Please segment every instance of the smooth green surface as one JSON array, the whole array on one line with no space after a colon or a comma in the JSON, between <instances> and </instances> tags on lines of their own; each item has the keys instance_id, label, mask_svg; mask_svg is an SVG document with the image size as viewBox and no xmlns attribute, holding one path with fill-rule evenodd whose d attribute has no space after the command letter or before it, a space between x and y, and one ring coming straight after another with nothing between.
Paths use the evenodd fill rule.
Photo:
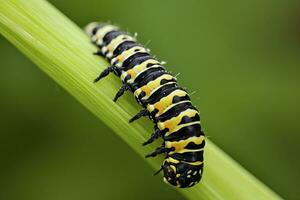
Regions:
<instances>
[{"instance_id":1,"label":"smooth green surface","mask_svg":"<svg viewBox=\"0 0 300 200\"><path fill-rule=\"evenodd\" d=\"M299 126L297 116L299 109L298 82L299 72L297 67L299 63L298 54L299 41L293 25L298 21L291 10L294 6L282 5L274 1L252 2L247 5L235 2L218 3L196 2L187 5L169 2L153 2L148 4L141 2L101 2L85 1L73 3L57 1L55 5L82 26L98 17L118 22L129 29L140 33L140 40L146 42L148 37L152 39L150 46L153 52L169 62L169 69L175 73L180 71L179 81L191 91L198 90L192 97L202 112L204 125L209 136L264 181L285 197L296 200L298 196L299 164L297 160ZM150 177L151 170L106 128L84 110L73 100L47 78L43 76L10 46L2 50L5 43L1 41L1 101L4 111L2 115L1 132L1 154L3 165L0 197L4 199L78 199L87 198L98 199L100 195L105 199L133 199L137 198L178 199L183 198L170 188L164 186L159 177ZM89 59L79 65L65 55L60 55L71 69L90 68L85 76L93 79L100 69L92 68L99 65L100 59L93 58L87 51L91 46L75 42L68 32L55 38L61 41L61 45L75 44L78 59L84 54ZM230 181L235 179L225 169L218 174L213 172L220 160L208 154L206 171L204 184L210 184L209 179L214 182L214 186L222 187L230 186ZM99 95L106 91L110 101L120 84L112 75L110 79L96 85ZM109 104L109 109L118 109L129 106L131 116L137 108L131 95L126 95L117 105ZM144 12L137 21L134 13L125 13L133 5L138 5ZM141 129L142 136L146 137L151 130L151 125L146 119L127 128L136 127L147 122L146 132ZM151 149L138 146L142 138L135 138L139 152L143 154ZM44 53L59 46L48 42L49 47L44 47ZM226 176L228 178L219 186L215 180ZM243 187L243 182L235 182L237 192ZM51 13L47 22L39 25L47 27L51 25ZM22 8L29 15L33 14L26 8ZM96 97L89 99L94 106ZM206 189L202 195L213 191ZM54 25L59 25L62 21L55 21ZM49 61L54 63L58 60L54 58ZM186 48L192 50L183 54ZM92 83L89 88L95 88ZM59 75L66 73L62 70ZM130 136L135 133L126 133ZM28 28L34 28L28 24Z\"/></svg>"}]
</instances>

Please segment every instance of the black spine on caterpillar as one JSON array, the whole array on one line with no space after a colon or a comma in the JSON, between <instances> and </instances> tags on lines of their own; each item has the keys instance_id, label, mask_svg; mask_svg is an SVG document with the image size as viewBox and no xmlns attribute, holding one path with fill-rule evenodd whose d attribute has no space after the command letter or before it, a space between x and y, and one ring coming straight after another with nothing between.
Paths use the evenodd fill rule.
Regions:
<instances>
[{"instance_id":1,"label":"black spine on caterpillar","mask_svg":"<svg viewBox=\"0 0 300 200\"><path fill-rule=\"evenodd\" d=\"M144 108L128 122L131 122L143 116L148 116L154 123L155 131L143 145L149 144L159 137L163 138L163 144L154 151L145 157L153 157L159 154L166 153L166 157L163 162L161 168L158 172L163 171L165 182L181 188L190 187L199 182L202 176L203 170L203 152L205 144L205 137L200 124L200 116L198 111L192 104L186 91L179 86L175 77L166 71L162 63L152 56L146 48L136 42L136 38L129 35L128 33L120 31L118 27L108 24L101 24L93 21L86 28L86 32L91 37L91 41L100 49L95 54L105 57L110 62L111 66L107 67L95 80L95 83L112 72L121 78L123 85L117 93L114 99L115 102L127 89L134 94L136 101Z\"/></svg>"}]
</instances>

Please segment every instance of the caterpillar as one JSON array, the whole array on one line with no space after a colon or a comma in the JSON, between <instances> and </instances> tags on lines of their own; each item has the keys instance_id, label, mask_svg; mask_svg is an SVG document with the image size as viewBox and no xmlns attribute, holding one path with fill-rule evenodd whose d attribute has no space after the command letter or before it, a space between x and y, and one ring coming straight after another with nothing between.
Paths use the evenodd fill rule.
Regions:
<instances>
[{"instance_id":1,"label":"caterpillar","mask_svg":"<svg viewBox=\"0 0 300 200\"><path fill-rule=\"evenodd\" d=\"M93 54L102 56L108 60L111 65L104 70L100 74L93 82L97 82L112 72L121 79L122 85L114 98L114 102L123 95L125 91L130 91L134 94L136 101L144 108L128 121L132 122L144 116L148 116L150 120L154 123L154 131L148 140L142 144L147 145L162 136L163 144L147 155L146 158L165 153L166 156L158 172L163 171L163 180L171 185L181 188L191 187L199 182L202 176L203 170L203 154L205 143L205 137L200 124L200 116L198 111L192 104L187 91L179 86L176 78L165 69L164 64L150 54L149 50L136 41L136 37L131 36L129 33L121 31L118 27L113 25L104 23L92 22L85 27L86 33L91 37L91 42L97 46L99 50Z\"/></svg>"}]
</instances>

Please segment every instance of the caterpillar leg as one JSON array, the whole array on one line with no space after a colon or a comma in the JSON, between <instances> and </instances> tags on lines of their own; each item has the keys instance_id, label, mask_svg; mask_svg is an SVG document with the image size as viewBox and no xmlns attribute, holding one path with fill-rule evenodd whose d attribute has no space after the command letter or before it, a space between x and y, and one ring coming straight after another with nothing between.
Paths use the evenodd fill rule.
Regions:
<instances>
[{"instance_id":1,"label":"caterpillar leg","mask_svg":"<svg viewBox=\"0 0 300 200\"><path fill-rule=\"evenodd\" d=\"M101 79L105 77L110 73L114 71L115 67L116 66L111 66L109 67L108 67L100 73L100 75L93 81L96 82L97 82Z\"/></svg>"},{"instance_id":2,"label":"caterpillar leg","mask_svg":"<svg viewBox=\"0 0 300 200\"><path fill-rule=\"evenodd\" d=\"M153 176L155 176L160 173L163 169L163 166L161 166L161 167L158 171L153 174Z\"/></svg>"},{"instance_id":3,"label":"caterpillar leg","mask_svg":"<svg viewBox=\"0 0 300 200\"><path fill-rule=\"evenodd\" d=\"M151 143L156 139L160 137L163 133L157 128L155 131L146 142L143 143L143 146L147 145Z\"/></svg>"},{"instance_id":4,"label":"caterpillar leg","mask_svg":"<svg viewBox=\"0 0 300 200\"><path fill-rule=\"evenodd\" d=\"M130 89L129 85L125 83L126 84L123 84L115 96L113 100L114 102L118 101L116 100L123 95L125 91L129 90Z\"/></svg>"},{"instance_id":5,"label":"caterpillar leg","mask_svg":"<svg viewBox=\"0 0 300 200\"><path fill-rule=\"evenodd\" d=\"M149 114L148 110L146 109L142 109L142 110L129 120L129 124L130 123L140 118Z\"/></svg>"},{"instance_id":6,"label":"caterpillar leg","mask_svg":"<svg viewBox=\"0 0 300 200\"><path fill-rule=\"evenodd\" d=\"M155 157L156 155L169 152L169 149L167 148L163 145L163 146L158 147L155 151L149 154L148 154L145 156L146 158L151 157Z\"/></svg>"},{"instance_id":7,"label":"caterpillar leg","mask_svg":"<svg viewBox=\"0 0 300 200\"><path fill-rule=\"evenodd\" d=\"M95 52L92 54L97 55L102 57L106 56L99 50Z\"/></svg>"}]
</instances>

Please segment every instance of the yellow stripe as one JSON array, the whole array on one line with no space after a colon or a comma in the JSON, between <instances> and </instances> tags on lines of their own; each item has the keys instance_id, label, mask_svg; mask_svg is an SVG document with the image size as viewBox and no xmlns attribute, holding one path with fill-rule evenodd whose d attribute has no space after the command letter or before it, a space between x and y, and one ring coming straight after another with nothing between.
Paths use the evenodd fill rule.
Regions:
<instances>
[{"instance_id":1,"label":"yellow stripe","mask_svg":"<svg viewBox=\"0 0 300 200\"><path fill-rule=\"evenodd\" d=\"M92 38L98 45L102 45L103 43L103 37L109 32L114 30L118 30L119 28L115 26L111 25L107 25L99 29L96 33Z\"/></svg>"},{"instance_id":2,"label":"yellow stripe","mask_svg":"<svg viewBox=\"0 0 300 200\"><path fill-rule=\"evenodd\" d=\"M170 94L165 97L161 98L159 102L157 102L154 104L149 104L147 107L148 111L151 112L155 109L158 109L158 112L155 117L158 117L165 112L167 108L171 106L174 103L172 103L174 96L178 96L181 97L186 95L188 94L184 91L180 89L178 89L174 91L170 93Z\"/></svg>"},{"instance_id":3,"label":"yellow stripe","mask_svg":"<svg viewBox=\"0 0 300 200\"><path fill-rule=\"evenodd\" d=\"M170 165L170 166L173 170L175 174L176 172L176 167L173 165Z\"/></svg>"},{"instance_id":4,"label":"yellow stripe","mask_svg":"<svg viewBox=\"0 0 300 200\"><path fill-rule=\"evenodd\" d=\"M187 138L188 139L177 141L165 141L165 144L166 148L175 148L175 150L171 152L170 153L170 154L174 153L178 153L189 152L187 151L182 151L185 150L191 150L189 151L193 152L191 151L195 149L185 149L188 144L192 142L199 145L202 144L205 139L205 136L201 135L200 137L195 136ZM204 149L198 149L195 151L200 151Z\"/></svg>"},{"instance_id":5,"label":"yellow stripe","mask_svg":"<svg viewBox=\"0 0 300 200\"><path fill-rule=\"evenodd\" d=\"M159 122L157 123L158 127L160 130L164 130L166 128L170 130L167 132L172 132L174 128L176 128L181 121L184 116L191 117L189 118L196 116L198 113L198 111L193 109L187 109L179 114L179 115L172 118L163 122Z\"/></svg>"},{"instance_id":6,"label":"yellow stripe","mask_svg":"<svg viewBox=\"0 0 300 200\"><path fill-rule=\"evenodd\" d=\"M168 80L172 80L173 76L168 74L163 74L165 75L162 75L158 77L154 80L149 82L145 85L135 91L134 94L135 96L139 96L141 92L145 92L146 96L144 97L148 97L151 93L154 90L161 85L161 83L160 85L161 80L165 79Z\"/></svg>"},{"instance_id":7,"label":"yellow stripe","mask_svg":"<svg viewBox=\"0 0 300 200\"><path fill-rule=\"evenodd\" d=\"M179 154L190 152L195 152L202 151L205 149L201 148L203 149L183 149L177 152L170 152L170 155L176 153L181 153Z\"/></svg>"},{"instance_id":8,"label":"yellow stripe","mask_svg":"<svg viewBox=\"0 0 300 200\"><path fill-rule=\"evenodd\" d=\"M129 74L131 75L130 79L126 81L128 82L126 83L133 83L138 76L145 71L151 68L156 68L160 66L155 64L161 64L159 62L153 59L149 59L138 65L137 64L134 68L127 70L129 71L124 71L121 76L121 78L124 82L125 77ZM147 64L149 63L154 64L150 67L147 68Z\"/></svg>"},{"instance_id":9,"label":"yellow stripe","mask_svg":"<svg viewBox=\"0 0 300 200\"><path fill-rule=\"evenodd\" d=\"M159 61L157 64L153 63L155 65L151 65L153 66L147 68L145 64L145 68L137 73L136 72L136 76L128 82L133 83L134 82L136 78L138 78L140 74L141 74L149 69L161 67Z\"/></svg>"},{"instance_id":10,"label":"yellow stripe","mask_svg":"<svg viewBox=\"0 0 300 200\"><path fill-rule=\"evenodd\" d=\"M192 165L199 165L203 164L203 161L189 162L183 161L181 162L186 163Z\"/></svg>"},{"instance_id":11,"label":"yellow stripe","mask_svg":"<svg viewBox=\"0 0 300 200\"><path fill-rule=\"evenodd\" d=\"M149 99L152 95L154 93L163 86L164 86L176 83L177 82L168 82L168 83L161 85L153 90L151 92L149 96L146 96L141 99L145 100Z\"/></svg>"},{"instance_id":12,"label":"yellow stripe","mask_svg":"<svg viewBox=\"0 0 300 200\"><path fill-rule=\"evenodd\" d=\"M200 121L195 121L197 122L193 122L184 124L178 126L171 132L167 132L165 135L166 137L170 135L175 132L184 127L190 126L191 125L200 124Z\"/></svg>"},{"instance_id":13,"label":"yellow stripe","mask_svg":"<svg viewBox=\"0 0 300 200\"><path fill-rule=\"evenodd\" d=\"M175 106L179 104L182 104L192 102L189 100L184 100L186 101L181 101L176 103L172 103L167 107L164 109L162 113L158 113L157 112L156 117L160 117L158 116L162 115Z\"/></svg>"},{"instance_id":14,"label":"yellow stripe","mask_svg":"<svg viewBox=\"0 0 300 200\"><path fill-rule=\"evenodd\" d=\"M109 58L111 58L113 55L114 50L122 43L126 41L136 41L135 38L134 38L130 36L126 35L122 34L124 35L120 35L115 38L106 46L102 48L102 53L105 53L108 49L108 52L106 56Z\"/></svg>"},{"instance_id":15,"label":"yellow stripe","mask_svg":"<svg viewBox=\"0 0 300 200\"><path fill-rule=\"evenodd\" d=\"M159 64L159 62L153 59L149 59L140 64L135 66L131 69L127 71L130 75L130 73L134 74L130 77L133 79L135 79L135 78L138 74L146 69L147 69L147 65L150 64Z\"/></svg>"},{"instance_id":16,"label":"yellow stripe","mask_svg":"<svg viewBox=\"0 0 300 200\"><path fill-rule=\"evenodd\" d=\"M163 86L166 85L174 83L175 82L170 82L168 83L167 83L163 85L159 85L158 87L151 91L150 95L148 96L143 97L142 99L145 100L149 98L154 92ZM142 92L140 87L139 89L137 89L134 93L135 96L138 97L138 95Z\"/></svg>"},{"instance_id":17,"label":"yellow stripe","mask_svg":"<svg viewBox=\"0 0 300 200\"><path fill-rule=\"evenodd\" d=\"M180 162L179 161L173 158L169 157L166 159L164 160L167 161L167 162L176 164Z\"/></svg>"},{"instance_id":18,"label":"yellow stripe","mask_svg":"<svg viewBox=\"0 0 300 200\"><path fill-rule=\"evenodd\" d=\"M117 62L115 65L115 66L120 67L122 67L123 62L128 58L138 52L146 53L148 51L143 47L139 46L135 46L131 48L121 53L123 54L119 55L111 60L111 64L114 64L112 63Z\"/></svg>"}]
</instances>

